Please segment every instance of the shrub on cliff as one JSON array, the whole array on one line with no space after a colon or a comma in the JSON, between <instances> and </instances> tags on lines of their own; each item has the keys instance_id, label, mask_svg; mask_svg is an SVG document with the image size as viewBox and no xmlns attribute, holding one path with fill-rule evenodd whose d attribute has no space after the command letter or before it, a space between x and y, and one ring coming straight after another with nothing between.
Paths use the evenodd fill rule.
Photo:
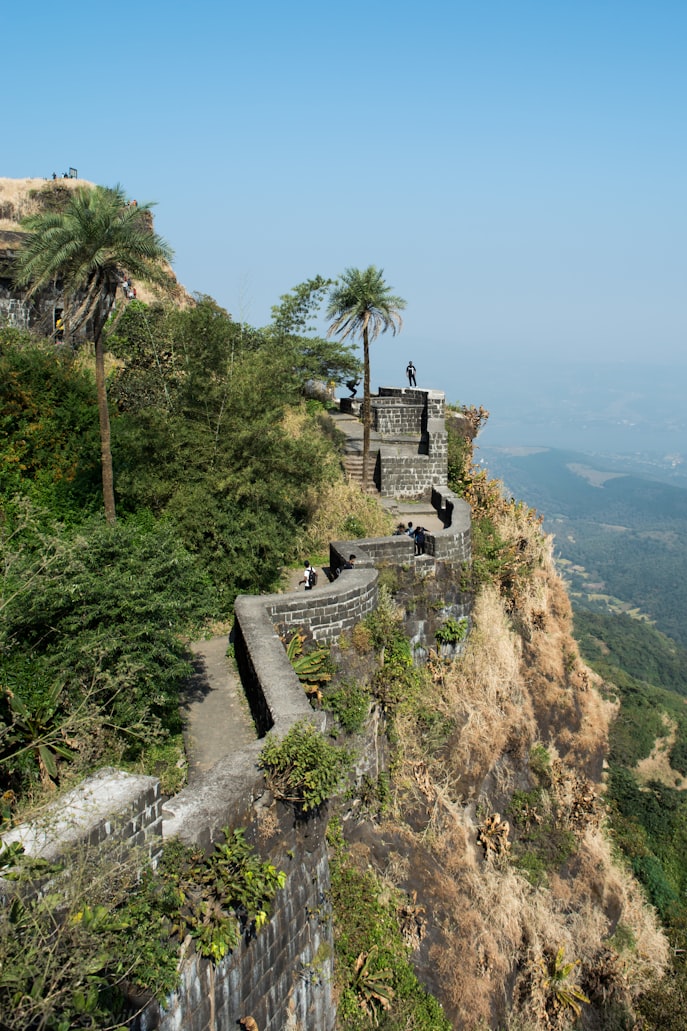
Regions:
<instances>
[{"instance_id":1,"label":"shrub on cliff","mask_svg":"<svg viewBox=\"0 0 687 1031\"><path fill-rule=\"evenodd\" d=\"M277 798L293 805L297 811L305 814L317 810L338 790L351 764L351 756L345 750L330 743L309 723L300 721L291 728L283 738L269 737L260 755L259 764L266 774L269 786Z\"/></svg>"}]
</instances>

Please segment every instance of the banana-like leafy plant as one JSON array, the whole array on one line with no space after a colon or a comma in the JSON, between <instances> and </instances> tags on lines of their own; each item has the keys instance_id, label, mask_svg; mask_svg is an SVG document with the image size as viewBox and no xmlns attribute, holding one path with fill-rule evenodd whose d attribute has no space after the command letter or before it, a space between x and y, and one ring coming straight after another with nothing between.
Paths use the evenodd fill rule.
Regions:
<instances>
[{"instance_id":1,"label":"banana-like leafy plant","mask_svg":"<svg viewBox=\"0 0 687 1031\"><path fill-rule=\"evenodd\" d=\"M357 994L360 1006L377 1027L378 1023L378 1010L389 1010L394 996L394 991L390 983L393 979L393 972L390 968L374 969L374 959L378 950L374 945L367 953L361 952L357 958L354 969L353 986Z\"/></svg>"}]
</instances>

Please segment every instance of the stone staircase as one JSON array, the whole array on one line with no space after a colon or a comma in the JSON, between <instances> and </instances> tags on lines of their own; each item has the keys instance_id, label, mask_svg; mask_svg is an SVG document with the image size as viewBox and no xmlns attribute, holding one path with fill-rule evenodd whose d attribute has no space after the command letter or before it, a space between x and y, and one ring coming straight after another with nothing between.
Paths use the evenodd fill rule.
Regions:
<instances>
[{"instance_id":1,"label":"stone staircase","mask_svg":"<svg viewBox=\"0 0 687 1031\"><path fill-rule=\"evenodd\" d=\"M358 485L362 488L363 484L363 456L358 452L353 453L344 453L342 460L344 471L349 481ZM367 488L367 493L375 495L379 495L379 491L372 479ZM371 468L368 475L372 478L372 468L376 459L376 453L373 451L370 456L370 462Z\"/></svg>"}]
</instances>

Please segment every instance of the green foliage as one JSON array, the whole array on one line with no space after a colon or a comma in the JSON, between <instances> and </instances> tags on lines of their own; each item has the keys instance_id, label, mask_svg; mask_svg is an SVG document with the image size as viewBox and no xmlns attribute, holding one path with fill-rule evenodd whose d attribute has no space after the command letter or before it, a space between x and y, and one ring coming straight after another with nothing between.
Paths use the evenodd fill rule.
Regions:
<instances>
[{"instance_id":1,"label":"green foliage","mask_svg":"<svg viewBox=\"0 0 687 1031\"><path fill-rule=\"evenodd\" d=\"M305 814L317 809L338 790L351 764L351 756L344 750L330 743L309 723L301 721L293 726L281 740L271 735L260 753L259 765L265 772L271 789L277 797L294 805L297 811Z\"/></svg>"},{"instance_id":2,"label":"green foliage","mask_svg":"<svg viewBox=\"0 0 687 1031\"><path fill-rule=\"evenodd\" d=\"M48 342L37 341L16 331L0 330L0 497L8 499L17 493L26 496L39 506L49 509L53 516L72 522L81 520L87 512L95 510L100 502L98 421L93 378L88 372L77 367L72 355Z\"/></svg>"},{"instance_id":3,"label":"green foliage","mask_svg":"<svg viewBox=\"0 0 687 1031\"><path fill-rule=\"evenodd\" d=\"M275 346L266 335L235 324L211 298L201 297L195 308L182 312L127 312L114 329L117 350L130 356L126 367L119 375L112 392L125 411L113 424L113 449L122 459L118 469L119 504L129 509L146 508L173 521L186 548L197 557L213 583L219 615L227 612L236 593L270 589L277 583L281 567L296 556L298 539L310 513L310 500L304 482L313 490L331 475L335 445L321 434L316 414L304 419L298 433L288 432L284 421L288 407L298 403L302 384L294 370L293 354ZM155 328L148 333L145 320L154 318Z\"/></svg>"},{"instance_id":4,"label":"green foliage","mask_svg":"<svg viewBox=\"0 0 687 1031\"><path fill-rule=\"evenodd\" d=\"M554 798L544 788L538 787L528 791L517 790L513 794L506 810L513 822L514 837L512 853L513 860L528 876L533 883L541 883L545 872L557 871L575 852L577 848L576 836L568 825Z\"/></svg>"},{"instance_id":5,"label":"green foliage","mask_svg":"<svg viewBox=\"0 0 687 1031\"><path fill-rule=\"evenodd\" d=\"M348 538L355 539L360 539L366 537L366 529L363 523L357 516L349 515L344 521L342 527L342 531Z\"/></svg>"},{"instance_id":6,"label":"green foliage","mask_svg":"<svg viewBox=\"0 0 687 1031\"><path fill-rule=\"evenodd\" d=\"M417 980L398 923L398 909L405 901L400 894L384 890L372 872L359 870L351 863L338 822L332 821L328 833L333 852L330 858L336 958L335 973L339 999L339 1021L349 1031L364 1031L375 1018L385 1031L400 1031L412 1027L414 1031L448 1031L451 1026L436 1000L425 991Z\"/></svg>"},{"instance_id":7,"label":"green foliage","mask_svg":"<svg viewBox=\"0 0 687 1031\"><path fill-rule=\"evenodd\" d=\"M687 720L684 710L682 666L684 653L674 643L650 628L630 619L577 613L574 621L585 657L593 667L612 683L620 700L620 711L610 729L610 765L607 794L612 830L620 847L670 932L687 920L684 898L687 891L687 803L683 793L657 781L641 786L634 772L637 762L651 754L657 740L666 737L673 725L677 735L668 755L674 769L680 769L687 751ZM674 676L677 694L668 689Z\"/></svg>"},{"instance_id":8,"label":"green foliage","mask_svg":"<svg viewBox=\"0 0 687 1031\"><path fill-rule=\"evenodd\" d=\"M435 638L439 644L456 644L461 642L466 638L468 627L468 621L465 617L458 619L450 617L435 631Z\"/></svg>"},{"instance_id":9,"label":"green foliage","mask_svg":"<svg viewBox=\"0 0 687 1031\"><path fill-rule=\"evenodd\" d=\"M0 699L0 717L8 728L0 743L0 783L15 790L27 786L36 775L56 780L61 763L73 759L87 767L109 756L133 761L151 743L179 730L178 690L190 670L179 631L196 626L207 610L207 586L188 554L179 546L172 526L147 520L130 520L108 528L98 521L71 532L60 527L44 530L31 511L24 509L1 527L0 546L4 572L0 592L0 671L4 687Z\"/></svg>"},{"instance_id":10,"label":"green foliage","mask_svg":"<svg viewBox=\"0 0 687 1031\"><path fill-rule=\"evenodd\" d=\"M530 769L539 783L544 787L551 787L551 757L546 747L541 742L537 742L530 750L529 763Z\"/></svg>"},{"instance_id":11,"label":"green foliage","mask_svg":"<svg viewBox=\"0 0 687 1031\"><path fill-rule=\"evenodd\" d=\"M480 585L494 583L500 586L510 580L513 557L512 546L502 537L490 516L483 516L472 521L472 562L467 574L468 579L464 585L466 589L477 591Z\"/></svg>"},{"instance_id":12,"label":"green foliage","mask_svg":"<svg viewBox=\"0 0 687 1031\"><path fill-rule=\"evenodd\" d=\"M687 694L687 651L650 625L622 614L613 616L577 610L574 618L575 634L588 661L619 668L635 679L682 694Z\"/></svg>"},{"instance_id":13,"label":"green foliage","mask_svg":"<svg viewBox=\"0 0 687 1031\"><path fill-rule=\"evenodd\" d=\"M26 876L19 880L9 904L0 908L0 1008L7 1031L41 1027L62 1031L73 1027L96 1029L127 1022L137 1007L129 998L148 993L162 999L177 986L179 947L189 934L200 954L217 962L238 945L243 934L257 934L268 920L275 893L285 885L286 875L262 860L245 841L245 831L224 829L225 838L207 858L201 851L172 842L166 844L157 872L147 868L140 877L137 867L140 857L131 856L127 862L105 850L72 859L62 872L53 871L48 893L27 890Z\"/></svg>"},{"instance_id":14,"label":"green foliage","mask_svg":"<svg viewBox=\"0 0 687 1031\"><path fill-rule=\"evenodd\" d=\"M349 734L354 734L361 730L364 725L370 709L370 693L356 681L350 678L345 678L339 681L336 688L327 690L324 694L322 700L323 708L334 713L343 730Z\"/></svg>"},{"instance_id":15,"label":"green foliage","mask_svg":"<svg viewBox=\"0 0 687 1031\"><path fill-rule=\"evenodd\" d=\"M329 649L323 646L319 646L307 652L302 651L305 638L303 634L296 632L291 637L286 648L287 656L306 691L307 695L320 697L320 687L332 679L333 665Z\"/></svg>"},{"instance_id":16,"label":"green foliage","mask_svg":"<svg viewBox=\"0 0 687 1031\"><path fill-rule=\"evenodd\" d=\"M166 854L161 869L161 891L163 900L169 891L177 901L176 911L170 914L172 930L182 942L187 933L194 939L198 952L216 963L238 946L242 933L258 933L269 919L271 903L277 891L285 886L286 874L260 859L245 839L245 830L224 828L225 842L216 844L213 852L207 858L199 851L178 846Z\"/></svg>"},{"instance_id":17,"label":"green foliage","mask_svg":"<svg viewBox=\"0 0 687 1031\"><path fill-rule=\"evenodd\" d=\"M590 1003L589 999L581 989L572 980L572 975L575 969L579 965L579 961L565 962L564 957L564 948L560 947L555 955L541 961L541 967L544 973L543 986L549 995L549 1001L555 1010L571 1010L575 1018L579 1017L581 1013L581 1003Z\"/></svg>"}]
</instances>

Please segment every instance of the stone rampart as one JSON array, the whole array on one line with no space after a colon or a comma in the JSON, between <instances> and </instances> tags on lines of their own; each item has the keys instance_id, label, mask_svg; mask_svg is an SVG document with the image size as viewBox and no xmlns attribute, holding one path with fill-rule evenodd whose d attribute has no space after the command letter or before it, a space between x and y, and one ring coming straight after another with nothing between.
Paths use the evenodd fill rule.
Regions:
<instances>
[{"instance_id":1,"label":"stone rampart","mask_svg":"<svg viewBox=\"0 0 687 1031\"><path fill-rule=\"evenodd\" d=\"M3 833L2 842L6 845L20 843L27 856L55 864L75 852L109 843L141 848L143 853L156 862L162 848L162 801L159 782L156 778L133 774L113 768L102 768L48 807L39 818Z\"/></svg>"},{"instance_id":2,"label":"stone rampart","mask_svg":"<svg viewBox=\"0 0 687 1031\"><path fill-rule=\"evenodd\" d=\"M337 1015L332 994L332 930L328 907L329 876L323 820L290 820L294 847L284 849L290 833L282 825L277 839L259 850L288 873L286 887L276 896L271 921L257 937L245 942L216 967L194 954L185 956L180 969L181 986L163 1005L151 1002L134 1026L141 1031L218 1031L236 1027L238 1018L252 1012L261 1031L280 1031L290 1027L311 1031L332 1031ZM424 576L470 559L470 513L467 504L441 485L432 491L432 501L446 528L426 535L426 554L415 558L413 541L406 535L330 543L330 569L334 580L307 592L236 598L234 643L236 658L259 734L284 734L297 720L308 718L324 728L323 715L312 711L278 634L302 628L317 642L329 643L361 621L377 605L378 564L397 566L410 574L414 567ZM119 833L121 840L145 845L155 857L163 834L209 850L221 839L223 827L256 827L258 812L273 802L257 764L263 741L259 740L220 760L200 780L160 806L159 784L154 779L104 769L57 804L45 831L17 827L12 836L29 844L26 851L52 858L79 841L96 843ZM425 632L418 621L414 645L421 654ZM357 557L354 569L341 568L352 553ZM450 614L463 615L461 607L449 607Z\"/></svg>"},{"instance_id":3,"label":"stone rampart","mask_svg":"<svg viewBox=\"0 0 687 1031\"><path fill-rule=\"evenodd\" d=\"M383 497L408 498L429 497L433 485L447 482L448 437L445 426L445 396L443 392L413 388L400 388L384 387L371 400L372 425L378 439L378 459L375 469L376 482Z\"/></svg>"},{"instance_id":4,"label":"stone rampart","mask_svg":"<svg viewBox=\"0 0 687 1031\"><path fill-rule=\"evenodd\" d=\"M282 814L279 829L279 846L267 849L271 861L288 873L287 885L274 900L272 917L258 935L229 954L217 966L195 954L189 955L181 966L179 987L163 1006L152 1002L136 1023L136 1031L235 1031L240 1017L252 1014L260 1031L283 1031L288 1028L300 1028L304 1031L331 1031L335 1025L336 1011L332 998L333 950L329 896L330 882L324 820L316 818L297 825L284 819Z\"/></svg>"}]
</instances>

